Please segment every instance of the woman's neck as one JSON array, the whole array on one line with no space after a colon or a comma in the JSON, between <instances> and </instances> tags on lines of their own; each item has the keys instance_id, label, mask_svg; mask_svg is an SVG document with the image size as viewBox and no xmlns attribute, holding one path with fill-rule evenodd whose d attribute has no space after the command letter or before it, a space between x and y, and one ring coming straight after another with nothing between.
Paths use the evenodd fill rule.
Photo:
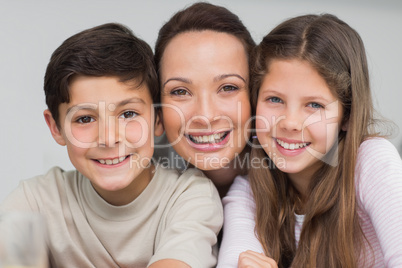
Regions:
<instances>
[{"instance_id":1,"label":"woman's neck","mask_svg":"<svg viewBox=\"0 0 402 268\"><path fill-rule=\"evenodd\" d=\"M220 169L212 170L204 170L203 173L213 182L217 189L219 193L221 198L223 198L227 193L233 181L236 176L242 174L242 169L238 166L240 165L234 165L235 161L232 161L229 165L224 167Z\"/></svg>"}]
</instances>

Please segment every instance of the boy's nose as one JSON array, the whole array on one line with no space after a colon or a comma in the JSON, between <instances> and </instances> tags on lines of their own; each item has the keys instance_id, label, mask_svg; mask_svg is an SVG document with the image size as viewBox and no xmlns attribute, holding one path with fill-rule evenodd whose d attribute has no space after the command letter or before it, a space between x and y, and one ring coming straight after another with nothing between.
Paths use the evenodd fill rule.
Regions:
<instances>
[{"instance_id":1,"label":"boy's nose","mask_svg":"<svg viewBox=\"0 0 402 268\"><path fill-rule=\"evenodd\" d=\"M117 120L111 118L105 122L101 122L101 126L99 128L99 146L102 147L113 147L118 143L120 142L119 127Z\"/></svg>"}]
</instances>

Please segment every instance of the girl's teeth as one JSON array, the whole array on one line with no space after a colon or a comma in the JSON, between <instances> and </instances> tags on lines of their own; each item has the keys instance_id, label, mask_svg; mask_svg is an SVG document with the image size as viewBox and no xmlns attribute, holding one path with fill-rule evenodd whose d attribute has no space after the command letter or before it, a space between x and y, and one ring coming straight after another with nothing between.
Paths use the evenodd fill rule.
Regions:
<instances>
[{"instance_id":1,"label":"girl's teeth","mask_svg":"<svg viewBox=\"0 0 402 268\"><path fill-rule=\"evenodd\" d=\"M293 150L302 148L307 146L307 143L290 143L290 144L278 139L277 138L277 143L281 146L286 149Z\"/></svg>"}]
</instances>

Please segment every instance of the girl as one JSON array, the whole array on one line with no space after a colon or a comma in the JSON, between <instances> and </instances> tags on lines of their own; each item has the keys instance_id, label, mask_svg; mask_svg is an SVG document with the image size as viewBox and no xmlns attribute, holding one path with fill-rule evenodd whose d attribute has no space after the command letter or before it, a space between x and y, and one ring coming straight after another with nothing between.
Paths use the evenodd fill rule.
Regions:
<instances>
[{"instance_id":1,"label":"girl","mask_svg":"<svg viewBox=\"0 0 402 268\"><path fill-rule=\"evenodd\" d=\"M155 60L158 70L161 88L161 98L164 128L168 142L172 144L173 148L185 161L202 170L215 184L221 196L224 196L237 175L244 173L245 164L241 155L245 154L245 148L250 136L247 125L250 119L251 113L249 98L249 55L255 44L249 32L237 16L225 8L207 3L200 2L176 13L160 30L155 47ZM166 157L166 152L162 152L159 145L158 153L160 157ZM177 161L178 157L170 157L170 161ZM175 168L181 164L173 163Z\"/></svg>"},{"instance_id":2,"label":"girl","mask_svg":"<svg viewBox=\"0 0 402 268\"><path fill-rule=\"evenodd\" d=\"M401 159L393 145L375 132L367 63L364 46L358 33L344 22L331 14L301 16L285 21L270 32L257 47L255 65L255 83L252 89L252 102L256 110L256 131L258 140L254 141L251 157L253 165L248 180L238 176L224 201L225 209L224 237L219 263L220 267L237 267L251 267L402 267L402 171ZM227 257L223 254L240 243L249 251ZM242 212L255 210L255 218Z\"/></svg>"}]
</instances>

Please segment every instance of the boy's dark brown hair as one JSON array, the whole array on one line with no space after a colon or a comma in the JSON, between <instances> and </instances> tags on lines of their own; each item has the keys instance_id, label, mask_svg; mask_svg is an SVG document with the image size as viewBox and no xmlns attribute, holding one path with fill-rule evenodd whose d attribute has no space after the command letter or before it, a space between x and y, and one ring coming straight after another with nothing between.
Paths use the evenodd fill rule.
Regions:
<instances>
[{"instance_id":1,"label":"boy's dark brown hair","mask_svg":"<svg viewBox=\"0 0 402 268\"><path fill-rule=\"evenodd\" d=\"M58 107L62 103L67 103L70 101L69 90L69 83L74 76L80 75L101 77L102 76L115 76L119 78L121 82L126 82L135 80L139 82L138 86L141 86L144 82L147 86L154 103L159 103L159 96L158 81L153 59L153 53L151 47L145 42L134 35L130 29L120 24L114 23L108 23L85 30L74 35L64 41L53 53L47 67L44 82L44 88L46 99L46 103L58 127L60 127Z\"/></svg>"}]
</instances>

